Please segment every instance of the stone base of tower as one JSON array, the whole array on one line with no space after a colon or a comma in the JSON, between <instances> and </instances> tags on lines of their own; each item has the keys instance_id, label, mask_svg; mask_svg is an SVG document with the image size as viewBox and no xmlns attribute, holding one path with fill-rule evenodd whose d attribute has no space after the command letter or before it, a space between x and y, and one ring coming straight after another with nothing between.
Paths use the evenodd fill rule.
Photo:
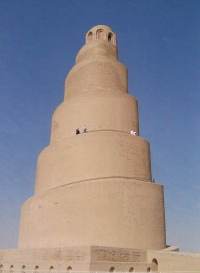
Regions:
<instances>
[{"instance_id":1,"label":"stone base of tower","mask_svg":"<svg viewBox=\"0 0 200 273\"><path fill-rule=\"evenodd\" d=\"M83 272L151 272L199 272L200 264L200 253L185 253L176 251L172 251L172 248L160 250L161 251L136 249L128 248L121 248L97 246L84 246L80 247L58 248L23 249L19 250L0 250L0 272L21 272L25 273L30 271L39 272L51 271L64 272L70 271Z\"/></svg>"},{"instance_id":2,"label":"stone base of tower","mask_svg":"<svg viewBox=\"0 0 200 273\"><path fill-rule=\"evenodd\" d=\"M7 250L0 251L0 264L2 265L2 269L10 271L11 265L13 270L20 270L24 269L23 272L27 270L47 271L51 270L58 271L102 271L106 272L111 271L129 271L143 272L147 270L147 268L155 269L155 265L147 262L147 251L143 250L126 248L120 248L96 246L92 246L88 247L81 247L59 248L54 248L50 249L44 248L39 249Z\"/></svg>"}]
</instances>

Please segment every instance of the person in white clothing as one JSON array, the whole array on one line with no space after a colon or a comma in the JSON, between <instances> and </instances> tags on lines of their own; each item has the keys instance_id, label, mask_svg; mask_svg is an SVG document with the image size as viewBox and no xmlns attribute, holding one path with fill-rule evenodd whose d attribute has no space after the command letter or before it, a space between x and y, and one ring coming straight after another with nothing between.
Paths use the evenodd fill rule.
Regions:
<instances>
[{"instance_id":1,"label":"person in white clothing","mask_svg":"<svg viewBox=\"0 0 200 273\"><path fill-rule=\"evenodd\" d=\"M86 133L87 131L87 126L85 124L83 127L83 133Z\"/></svg>"},{"instance_id":2,"label":"person in white clothing","mask_svg":"<svg viewBox=\"0 0 200 273\"><path fill-rule=\"evenodd\" d=\"M132 130L130 132L132 135L136 135L136 132Z\"/></svg>"}]
</instances>

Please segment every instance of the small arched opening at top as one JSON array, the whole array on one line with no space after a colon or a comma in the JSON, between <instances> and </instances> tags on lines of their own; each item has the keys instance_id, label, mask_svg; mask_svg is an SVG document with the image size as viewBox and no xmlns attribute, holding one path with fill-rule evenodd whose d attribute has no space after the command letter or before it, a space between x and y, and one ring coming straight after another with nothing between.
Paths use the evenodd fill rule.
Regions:
<instances>
[{"instance_id":1,"label":"small arched opening at top","mask_svg":"<svg viewBox=\"0 0 200 273\"><path fill-rule=\"evenodd\" d=\"M26 268L26 266L24 264L22 267L22 273L24 273Z\"/></svg>"},{"instance_id":2,"label":"small arched opening at top","mask_svg":"<svg viewBox=\"0 0 200 273\"><path fill-rule=\"evenodd\" d=\"M112 42L113 36L112 32L111 34L110 32L108 35L108 42Z\"/></svg>"},{"instance_id":3,"label":"small arched opening at top","mask_svg":"<svg viewBox=\"0 0 200 273\"><path fill-rule=\"evenodd\" d=\"M68 266L67 271L72 271L72 267L70 266Z\"/></svg>"},{"instance_id":4,"label":"small arched opening at top","mask_svg":"<svg viewBox=\"0 0 200 273\"><path fill-rule=\"evenodd\" d=\"M151 272L151 268L149 266L147 269L147 272Z\"/></svg>"},{"instance_id":5,"label":"small arched opening at top","mask_svg":"<svg viewBox=\"0 0 200 273\"><path fill-rule=\"evenodd\" d=\"M10 267L10 273L13 272L14 266L12 264Z\"/></svg>"},{"instance_id":6,"label":"small arched opening at top","mask_svg":"<svg viewBox=\"0 0 200 273\"><path fill-rule=\"evenodd\" d=\"M39 268L38 264L36 267L35 265L35 270L36 272Z\"/></svg>"},{"instance_id":7,"label":"small arched opening at top","mask_svg":"<svg viewBox=\"0 0 200 273\"><path fill-rule=\"evenodd\" d=\"M115 272L115 268L113 267L112 266L109 270L109 272Z\"/></svg>"},{"instance_id":8,"label":"small arched opening at top","mask_svg":"<svg viewBox=\"0 0 200 273\"><path fill-rule=\"evenodd\" d=\"M93 39L93 35L92 31L90 31L87 36L87 41L92 41Z\"/></svg>"},{"instance_id":9,"label":"small arched opening at top","mask_svg":"<svg viewBox=\"0 0 200 273\"><path fill-rule=\"evenodd\" d=\"M133 272L134 270L134 268L132 266L129 270L129 272Z\"/></svg>"},{"instance_id":10,"label":"small arched opening at top","mask_svg":"<svg viewBox=\"0 0 200 273\"><path fill-rule=\"evenodd\" d=\"M4 265L0 264L0 273L3 272L3 266Z\"/></svg>"},{"instance_id":11,"label":"small arched opening at top","mask_svg":"<svg viewBox=\"0 0 200 273\"><path fill-rule=\"evenodd\" d=\"M51 265L49 269L50 271L55 269L54 268L53 266L52 266Z\"/></svg>"},{"instance_id":12,"label":"small arched opening at top","mask_svg":"<svg viewBox=\"0 0 200 273\"><path fill-rule=\"evenodd\" d=\"M97 39L104 39L104 30L103 29L99 29L98 31L97 29Z\"/></svg>"}]
</instances>

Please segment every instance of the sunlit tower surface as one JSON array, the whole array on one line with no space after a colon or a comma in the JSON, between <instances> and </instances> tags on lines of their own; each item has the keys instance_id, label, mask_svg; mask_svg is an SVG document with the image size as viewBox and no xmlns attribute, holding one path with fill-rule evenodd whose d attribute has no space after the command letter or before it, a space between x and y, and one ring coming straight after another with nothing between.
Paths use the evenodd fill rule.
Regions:
<instances>
[{"instance_id":1,"label":"sunlit tower surface","mask_svg":"<svg viewBox=\"0 0 200 273\"><path fill-rule=\"evenodd\" d=\"M77 54L75 66L71 70L66 78L64 100L54 112L52 120L50 145L41 152L38 158L34 196L26 201L22 206L21 215L18 249L14 250L0 250L0 270L35 270L80 271L115 271L138 272L166 270L188 270L200 268L200 254L196 256L179 254L177 247L166 247L164 200L163 186L152 181L150 150L149 142L140 136L139 132L138 109L137 99L128 94L128 72L126 67L118 61L118 51L115 33L108 27L104 25L99 25L86 32L86 43Z\"/></svg>"}]
</instances>

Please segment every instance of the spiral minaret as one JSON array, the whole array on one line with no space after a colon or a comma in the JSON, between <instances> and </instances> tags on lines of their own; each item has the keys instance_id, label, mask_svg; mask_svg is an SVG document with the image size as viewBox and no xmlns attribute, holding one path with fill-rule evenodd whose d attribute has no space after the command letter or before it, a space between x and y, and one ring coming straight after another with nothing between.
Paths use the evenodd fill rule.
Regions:
<instances>
[{"instance_id":1,"label":"spiral minaret","mask_svg":"<svg viewBox=\"0 0 200 273\"><path fill-rule=\"evenodd\" d=\"M25 202L22 207L19 238L19 249L48 248L78 246L104 246L121 248L158 249L165 248L165 228L164 209L163 186L152 182L150 152L149 142L139 136L138 107L137 99L128 94L128 77L127 68L118 61L118 52L115 33L108 26L100 25L90 29L86 35L86 43L77 54L76 63L69 73L66 79L64 100L55 111L53 115L50 145L41 152L38 159L34 196ZM87 125L87 132L83 133L83 125ZM80 129L80 134L76 134L76 129ZM132 129L137 135L129 133Z\"/></svg>"}]
</instances>

